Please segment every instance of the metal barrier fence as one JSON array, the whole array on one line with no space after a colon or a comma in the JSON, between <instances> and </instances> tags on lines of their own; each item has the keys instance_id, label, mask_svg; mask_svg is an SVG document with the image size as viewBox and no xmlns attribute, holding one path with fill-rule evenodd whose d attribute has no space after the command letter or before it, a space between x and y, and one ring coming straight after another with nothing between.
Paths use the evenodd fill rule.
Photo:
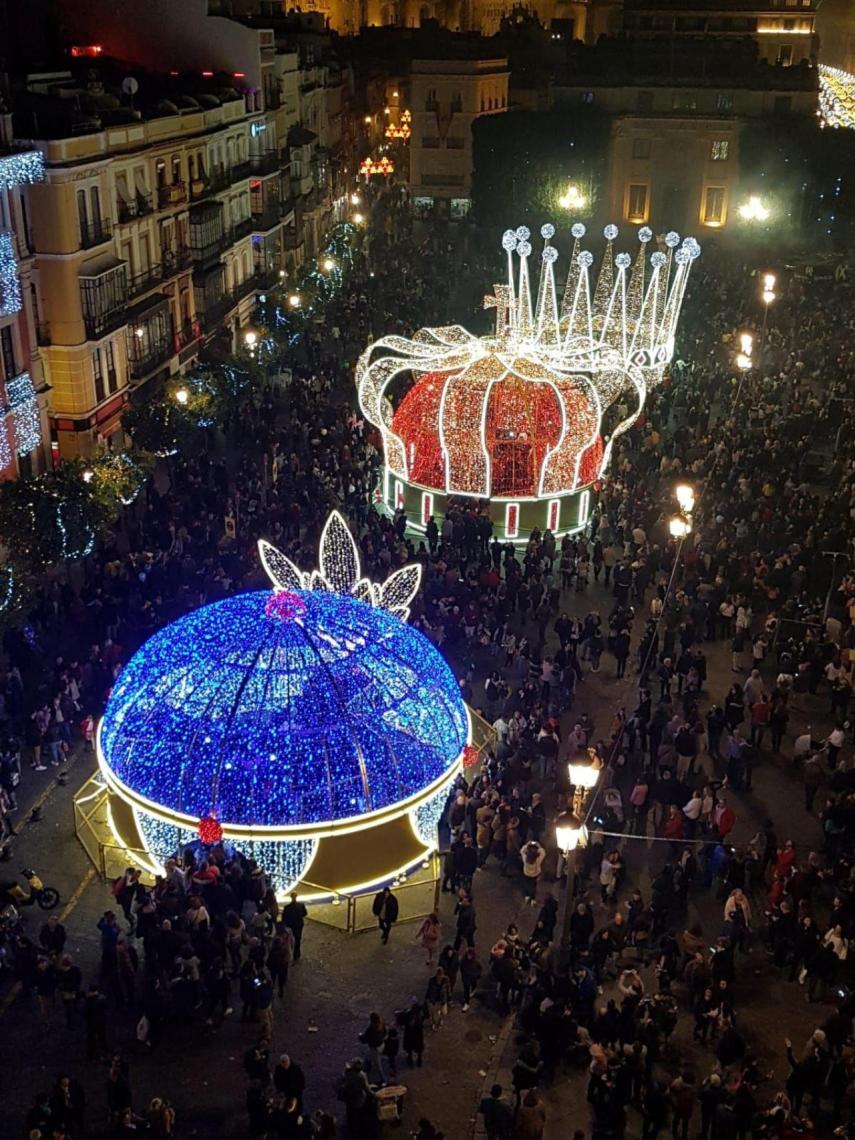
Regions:
<instances>
[{"instance_id":1,"label":"metal barrier fence","mask_svg":"<svg viewBox=\"0 0 855 1140\"><path fill-rule=\"evenodd\" d=\"M109 790L97 771L79 790L73 799L74 827L76 836L96 870L104 880L111 882L124 873L128 865L143 866L151 859L148 853L141 849L129 848L117 842L109 822ZM154 884L154 877L143 870L142 879L144 884L150 886Z\"/></svg>"},{"instance_id":2,"label":"metal barrier fence","mask_svg":"<svg viewBox=\"0 0 855 1140\"><path fill-rule=\"evenodd\" d=\"M436 853L427 857L424 864L406 880L390 884L399 904L398 924L419 921L437 909L439 904L440 862ZM309 911L310 919L347 933L360 933L377 929L377 921L372 912L372 906L377 890L364 893L342 896L333 902L310 904ZM309 882L304 882L304 887L310 890L313 885Z\"/></svg>"}]
</instances>

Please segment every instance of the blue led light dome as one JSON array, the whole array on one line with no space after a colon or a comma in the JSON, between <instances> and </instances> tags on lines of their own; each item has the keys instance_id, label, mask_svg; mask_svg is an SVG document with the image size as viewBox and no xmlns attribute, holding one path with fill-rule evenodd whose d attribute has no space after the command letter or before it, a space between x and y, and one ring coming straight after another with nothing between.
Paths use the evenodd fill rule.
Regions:
<instances>
[{"instance_id":1,"label":"blue led light dome","mask_svg":"<svg viewBox=\"0 0 855 1140\"><path fill-rule=\"evenodd\" d=\"M103 762L127 790L168 811L200 820L214 810L224 825L279 828L338 821L376 812L412 797L434 784L456 763L467 740L468 716L453 672L429 640L395 616L349 595L300 589L287 595L285 606L270 603L284 596L265 591L240 594L204 607L176 621L150 638L121 672L107 706L99 736Z\"/></svg>"}]
</instances>

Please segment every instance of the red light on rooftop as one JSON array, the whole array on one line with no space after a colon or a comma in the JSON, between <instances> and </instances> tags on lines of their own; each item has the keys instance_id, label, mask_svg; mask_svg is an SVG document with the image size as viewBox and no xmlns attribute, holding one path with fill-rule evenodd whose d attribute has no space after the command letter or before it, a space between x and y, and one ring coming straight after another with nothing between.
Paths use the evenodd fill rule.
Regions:
<instances>
[{"instance_id":1,"label":"red light on rooftop","mask_svg":"<svg viewBox=\"0 0 855 1140\"><path fill-rule=\"evenodd\" d=\"M99 44L94 44L90 45L76 45L71 47L70 53L73 58L94 57L100 56L103 52L103 46Z\"/></svg>"},{"instance_id":2,"label":"red light on rooftop","mask_svg":"<svg viewBox=\"0 0 855 1140\"><path fill-rule=\"evenodd\" d=\"M213 71L205 70L201 72L202 77L209 78L213 77L214 74Z\"/></svg>"},{"instance_id":3,"label":"red light on rooftop","mask_svg":"<svg viewBox=\"0 0 855 1140\"><path fill-rule=\"evenodd\" d=\"M242 72L234 72L233 77L237 79L242 79L246 78L246 73Z\"/></svg>"}]
</instances>

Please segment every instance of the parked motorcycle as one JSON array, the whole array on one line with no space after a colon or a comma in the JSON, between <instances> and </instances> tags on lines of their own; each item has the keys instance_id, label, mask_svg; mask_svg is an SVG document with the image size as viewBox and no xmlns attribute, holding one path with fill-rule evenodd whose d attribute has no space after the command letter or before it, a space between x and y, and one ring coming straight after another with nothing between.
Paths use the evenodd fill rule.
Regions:
<instances>
[{"instance_id":1,"label":"parked motorcycle","mask_svg":"<svg viewBox=\"0 0 855 1140\"><path fill-rule=\"evenodd\" d=\"M11 906L17 911L24 907L36 905L43 910L53 910L59 903L61 894L54 888L45 886L36 872L30 869L23 869L21 873L27 884L26 888L14 881L0 884L0 906L4 907Z\"/></svg>"}]
</instances>

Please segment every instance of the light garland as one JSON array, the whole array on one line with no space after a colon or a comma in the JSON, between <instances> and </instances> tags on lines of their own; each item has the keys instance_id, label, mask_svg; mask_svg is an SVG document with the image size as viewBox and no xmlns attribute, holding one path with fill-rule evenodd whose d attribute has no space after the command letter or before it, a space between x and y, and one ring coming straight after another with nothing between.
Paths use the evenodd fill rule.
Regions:
<instances>
[{"instance_id":1,"label":"light garland","mask_svg":"<svg viewBox=\"0 0 855 1140\"><path fill-rule=\"evenodd\" d=\"M22 307L22 293L19 275L18 263L13 235L8 231L0 231L0 318L12 316L20 312Z\"/></svg>"},{"instance_id":2,"label":"light garland","mask_svg":"<svg viewBox=\"0 0 855 1140\"><path fill-rule=\"evenodd\" d=\"M822 127L855 129L855 75L846 71L822 64L818 66L819 80L819 109L817 113Z\"/></svg>"},{"instance_id":3,"label":"light garland","mask_svg":"<svg viewBox=\"0 0 855 1140\"><path fill-rule=\"evenodd\" d=\"M374 159L367 157L360 163L359 172L363 176L382 175L387 177L394 173L395 168L393 162L389 157L384 155L381 159Z\"/></svg>"},{"instance_id":4,"label":"light garland","mask_svg":"<svg viewBox=\"0 0 855 1140\"><path fill-rule=\"evenodd\" d=\"M565 495L594 482L606 468L616 438L636 422L649 386L660 381L674 350L674 337L691 264L701 251L697 241L670 233L663 242L666 252L647 253L654 232L643 226L634 265L629 254L612 255L618 227L605 227L606 255L595 284L592 253L579 249L585 226L573 225L574 249L560 304L554 269L559 252L550 243L556 229L550 224L543 226L542 269L536 303L532 303L528 263L532 250L528 227L505 231L502 241L508 264L507 282L496 286L484 305L496 309L495 334L477 338L459 326L420 329L412 339L391 335L374 342L357 364L358 395L363 414L381 431L387 468L403 491L403 484L481 498L548 498ZM604 413L620 400L628 411L604 440L601 426ZM410 388L394 408L389 394L400 376L409 376Z\"/></svg>"},{"instance_id":5,"label":"light garland","mask_svg":"<svg viewBox=\"0 0 855 1140\"><path fill-rule=\"evenodd\" d=\"M12 453L9 440L8 421L5 414L0 421L0 471L4 470L11 463L12 457Z\"/></svg>"},{"instance_id":6,"label":"light garland","mask_svg":"<svg viewBox=\"0 0 855 1140\"><path fill-rule=\"evenodd\" d=\"M309 866L317 848L317 840L259 841L246 839L240 841L240 851L246 858L255 860L268 877L274 889L281 896L287 894L300 880ZM180 856L187 847L192 848L198 844L199 836L191 830L163 820L147 812L136 809L135 815L139 829L156 864L158 873L162 873L166 862L171 857Z\"/></svg>"},{"instance_id":7,"label":"light garland","mask_svg":"<svg viewBox=\"0 0 855 1140\"><path fill-rule=\"evenodd\" d=\"M277 588L274 594L259 592L230 597L176 621L150 639L123 670L115 686L99 733L99 750L108 783L112 777L136 805L199 820L215 813L227 834L234 827L274 831L380 814L443 782L457 764L469 735L468 720L453 673L429 640L402 622L419 582L420 566L404 567L379 586L362 577L358 549L342 517L334 511L325 526L320 545L320 569L305 573L267 542L259 543L262 562Z\"/></svg>"},{"instance_id":8,"label":"light garland","mask_svg":"<svg viewBox=\"0 0 855 1140\"><path fill-rule=\"evenodd\" d=\"M8 190L16 186L44 181L44 155L39 151L29 151L0 157L0 190Z\"/></svg>"},{"instance_id":9,"label":"light garland","mask_svg":"<svg viewBox=\"0 0 855 1140\"><path fill-rule=\"evenodd\" d=\"M6 381L7 398L13 423L16 453L20 456L28 455L41 445L41 425L37 397L29 372L24 372Z\"/></svg>"},{"instance_id":10,"label":"light garland","mask_svg":"<svg viewBox=\"0 0 855 1140\"><path fill-rule=\"evenodd\" d=\"M320 569L307 572L300 571L292 561L265 540L260 540L258 546L260 561L276 590L288 594L287 605L289 616L296 618L302 615L299 593L304 590L318 590L352 595L370 606L384 608L405 622L409 616L409 608L418 590L421 578L421 564L411 564L396 571L382 584L372 583L362 575L358 549L346 522L338 511L332 511L323 529L319 546ZM267 616L279 616L275 611Z\"/></svg>"},{"instance_id":11,"label":"light garland","mask_svg":"<svg viewBox=\"0 0 855 1140\"><path fill-rule=\"evenodd\" d=\"M438 846L438 828L449 797L449 788L446 786L429 799L411 811L410 815L413 828L420 841L431 850L435 850Z\"/></svg>"}]
</instances>

